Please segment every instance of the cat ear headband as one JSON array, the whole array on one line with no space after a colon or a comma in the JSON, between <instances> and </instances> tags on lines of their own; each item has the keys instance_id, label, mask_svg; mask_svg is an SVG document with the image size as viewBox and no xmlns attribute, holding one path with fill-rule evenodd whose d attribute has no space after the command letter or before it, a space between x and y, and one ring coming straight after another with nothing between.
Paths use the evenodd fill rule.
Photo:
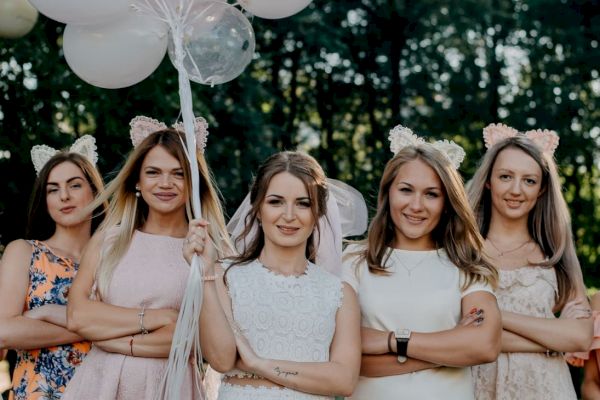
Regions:
<instances>
[{"instance_id":1,"label":"cat ear headband","mask_svg":"<svg viewBox=\"0 0 600 400\"><path fill-rule=\"evenodd\" d=\"M402 149L408 146L416 146L427 143L445 155L455 169L459 168L466 154L462 147L457 144L453 141L445 140L441 140L431 143L426 142L423 138L417 136L412 130L401 125L398 125L391 130L390 130L388 138L390 142L390 149L395 155Z\"/></svg>"},{"instance_id":2,"label":"cat ear headband","mask_svg":"<svg viewBox=\"0 0 600 400\"><path fill-rule=\"evenodd\" d=\"M167 129L167 125L164 123L154 119L144 116L137 116L130 121L130 135L133 146L136 147L146 138L151 134L157 131ZM205 119L201 117L197 117L194 122L194 131L196 139L196 148L203 154L207 142L208 128L208 124ZM172 127L177 130L182 132L184 131L184 127L182 123L175 123Z\"/></svg>"},{"instance_id":3,"label":"cat ear headband","mask_svg":"<svg viewBox=\"0 0 600 400\"><path fill-rule=\"evenodd\" d=\"M69 148L68 152L77 153L85 157L94 165L96 165L98 158L97 150L95 138L90 135L84 135L76 140ZM31 150L31 158L37 176L44 166L52 157L61 151L46 145L34 145Z\"/></svg>"},{"instance_id":4,"label":"cat ear headband","mask_svg":"<svg viewBox=\"0 0 600 400\"><path fill-rule=\"evenodd\" d=\"M515 129L503 124L491 124L483 129L483 136L486 148L490 148L502 140L519 135L523 135L532 141L543 153L547 153L551 156L553 155L559 143L559 137L555 131L548 130L544 129L532 130L521 133Z\"/></svg>"}]
</instances>

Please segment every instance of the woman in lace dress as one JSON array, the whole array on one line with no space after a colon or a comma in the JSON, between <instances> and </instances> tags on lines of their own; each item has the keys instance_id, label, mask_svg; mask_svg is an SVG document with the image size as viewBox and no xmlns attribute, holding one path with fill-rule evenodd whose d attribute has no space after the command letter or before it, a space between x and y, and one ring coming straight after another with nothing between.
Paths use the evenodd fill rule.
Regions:
<instances>
[{"instance_id":1,"label":"woman in lace dress","mask_svg":"<svg viewBox=\"0 0 600 400\"><path fill-rule=\"evenodd\" d=\"M486 238L485 249L500 270L500 283L497 295L503 318L502 352L497 361L474 368L477 398L482 400L491 399L537 399L558 400L577 399L567 365L560 352L587 351L592 335L592 324L590 308L586 298L580 267L575 253L568 210L561 193L560 182L552 155L558 143L558 136L552 131L533 131L522 134L504 125L490 125L484 129L484 137L488 150L469 186L469 196L478 221L481 234ZM554 318L559 311L562 317Z\"/></svg>"},{"instance_id":2,"label":"woman in lace dress","mask_svg":"<svg viewBox=\"0 0 600 400\"><path fill-rule=\"evenodd\" d=\"M66 389L64 399L96 399L101 400L152 399L157 394L166 366L179 309L187 282L189 267L182 253L182 249L188 254L200 249L202 242L197 238L185 240L188 230L190 195L190 168L182 143L186 141L183 133L146 118L136 118L132 123L131 135L135 148L116 177L96 201L111 198L106 218L98 233L93 236L82 260L80 272L72 287L68 313L69 328L93 342L93 347ZM196 122L198 153L198 168L200 173L203 222L206 242L211 242L221 257L228 241L221 208L203 156L203 146L207 135L204 119ZM199 399L198 365L191 360L178 400Z\"/></svg>"},{"instance_id":3,"label":"woman in lace dress","mask_svg":"<svg viewBox=\"0 0 600 400\"><path fill-rule=\"evenodd\" d=\"M0 348L16 349L17 359L10 398L15 400L50 399L61 398L66 385L90 348L90 344L67 326L67 301L71 283L78 270L80 255L101 219L91 219L91 212L83 212L103 186L102 179L94 165L96 155L92 137L88 136L85 140L91 140L90 153L83 155L73 151L59 152L49 159L49 152L36 152L41 147L35 146L32 152L38 174L33 190L26 240L20 239L12 242L7 246L0 268ZM103 205L99 203L96 212L103 211Z\"/></svg>"},{"instance_id":4,"label":"woman in lace dress","mask_svg":"<svg viewBox=\"0 0 600 400\"><path fill-rule=\"evenodd\" d=\"M221 277L222 266L215 265L217 276L205 276L203 307L200 320L203 354L214 369L225 373L219 392L218 400L332 399L334 395L350 396L358 376L360 353L359 311L355 295L340 279L313 263L315 252L312 237L319 234L317 220L326 213L327 189L323 170L311 156L297 152L284 152L273 155L259 168L250 193L251 208L246 219L247 228L240 239L245 245L240 255L223 263L227 272ZM257 220L257 232L251 233Z\"/></svg>"},{"instance_id":5,"label":"woman in lace dress","mask_svg":"<svg viewBox=\"0 0 600 400\"><path fill-rule=\"evenodd\" d=\"M346 248L344 262L345 280L352 285L358 296L362 315L362 355L361 377L352 398L361 400L434 399L466 400L474 398L470 366L495 359L499 351L501 326L500 315L492 289L497 279L497 271L482 255L483 240L478 233L457 168L465 154L458 145L448 142L426 143L406 128L399 126L390 131L391 148L396 154L386 165L380 182L377 213L372 221L365 242Z\"/></svg>"}]
</instances>

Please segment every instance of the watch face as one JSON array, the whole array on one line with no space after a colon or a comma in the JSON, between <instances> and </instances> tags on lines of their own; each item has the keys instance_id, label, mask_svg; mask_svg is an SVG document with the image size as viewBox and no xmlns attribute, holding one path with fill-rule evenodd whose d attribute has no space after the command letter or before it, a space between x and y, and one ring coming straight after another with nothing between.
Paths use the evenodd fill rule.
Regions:
<instances>
[{"instance_id":1,"label":"watch face","mask_svg":"<svg viewBox=\"0 0 600 400\"><path fill-rule=\"evenodd\" d=\"M411 335L411 331L408 329L398 329L397 331L396 329L395 335L397 339L409 339Z\"/></svg>"}]
</instances>

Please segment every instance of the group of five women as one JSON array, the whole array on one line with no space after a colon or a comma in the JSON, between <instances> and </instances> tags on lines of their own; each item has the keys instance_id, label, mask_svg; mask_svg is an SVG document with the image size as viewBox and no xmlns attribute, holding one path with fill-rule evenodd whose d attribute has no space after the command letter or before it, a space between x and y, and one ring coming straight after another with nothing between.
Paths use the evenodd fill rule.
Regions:
<instances>
[{"instance_id":1,"label":"group of five women","mask_svg":"<svg viewBox=\"0 0 600 400\"><path fill-rule=\"evenodd\" d=\"M553 157L558 140L554 132L536 131L523 134L503 125L492 125L483 130L488 149L466 191L457 170L465 152L448 140L428 143L400 125L389 133L394 156L385 166L379 188L377 208L365 239L347 246L335 274L315 264L318 252L326 249L324 226L339 223L328 201L328 182L316 159L299 152L280 152L268 158L256 172L240 234L230 239L216 189L203 156L207 128L202 118L196 121L198 164L201 182L202 219L193 219L190 212L190 167L185 154L183 132L143 117L132 122L134 149L117 176L105 189L91 159L73 152L60 152L42 164L34 190L27 239L8 244L0 268L0 347L18 350L11 397L15 399L153 399L164 372L193 254L203 257L203 305L200 317L200 338L204 360L191 359L179 399L201 399L203 385L197 372L205 361L222 375L217 399L330 399L337 395L357 399L576 399L563 353L589 350L594 326L571 234L570 220ZM598 366L594 353L590 354L583 393L595 398Z\"/></svg>"}]
</instances>

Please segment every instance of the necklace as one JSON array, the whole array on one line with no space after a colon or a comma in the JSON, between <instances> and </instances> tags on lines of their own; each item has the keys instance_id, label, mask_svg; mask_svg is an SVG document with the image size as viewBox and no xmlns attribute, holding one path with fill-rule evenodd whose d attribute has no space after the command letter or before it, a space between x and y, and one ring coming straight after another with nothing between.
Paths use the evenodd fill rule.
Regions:
<instances>
[{"instance_id":1,"label":"necklace","mask_svg":"<svg viewBox=\"0 0 600 400\"><path fill-rule=\"evenodd\" d=\"M407 273L409 278L411 278L411 275L412 271L416 270L423 262L429 258L427 254L424 256L416 263L410 268L401 260L399 255L397 253L393 253L397 262Z\"/></svg>"},{"instance_id":2,"label":"necklace","mask_svg":"<svg viewBox=\"0 0 600 400\"><path fill-rule=\"evenodd\" d=\"M493 241L490 237L487 237L487 239L494 248L498 252L500 257L506 254L508 254L516 251L522 248L526 245L532 242L531 238L529 238L518 246L514 248L507 250L501 250Z\"/></svg>"}]
</instances>

